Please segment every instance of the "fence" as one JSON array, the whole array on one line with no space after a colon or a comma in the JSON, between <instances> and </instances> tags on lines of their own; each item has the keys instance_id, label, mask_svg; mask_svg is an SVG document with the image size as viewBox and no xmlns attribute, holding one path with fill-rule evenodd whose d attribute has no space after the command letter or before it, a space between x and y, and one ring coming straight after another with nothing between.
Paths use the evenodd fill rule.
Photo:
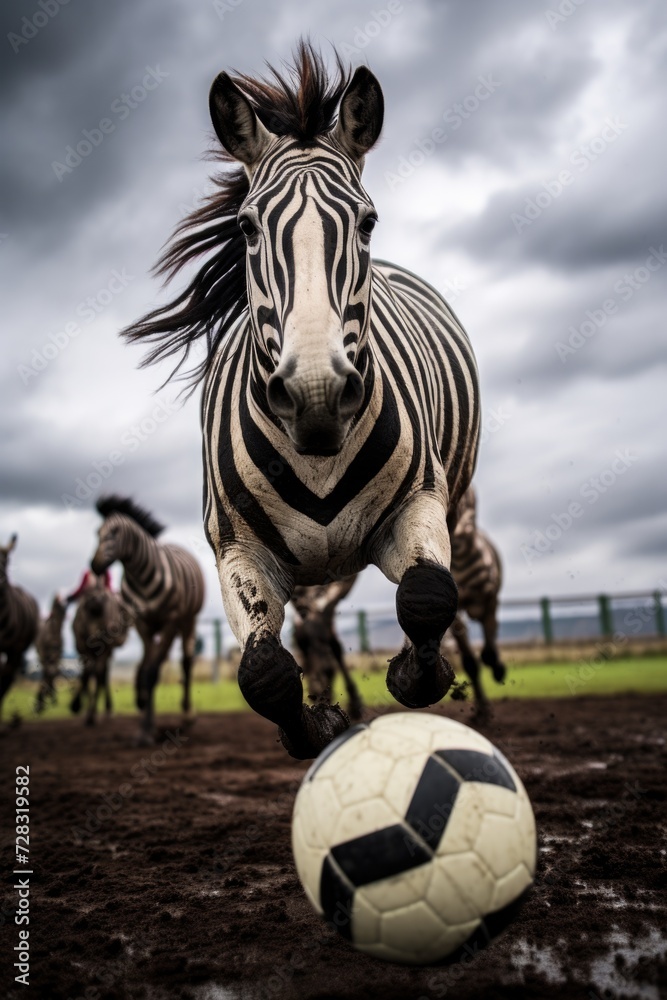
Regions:
<instances>
[{"instance_id":1,"label":"fence","mask_svg":"<svg viewBox=\"0 0 667 1000\"><path fill-rule=\"evenodd\" d=\"M499 643L504 644L542 644L549 646L563 642L661 637L666 636L665 590L611 595L606 594L503 601L499 609ZM358 608L351 602L344 602L337 613L336 627L344 648L351 652L369 652L394 651L402 645L404 638L397 621L394 605L380 605ZM198 621L198 654L211 662L214 680L220 675L221 663L237 645L227 621L220 618L203 618ZM132 631L129 641L116 655L116 661L130 666L140 656L140 643ZM288 606L283 638L286 645L291 643L292 615ZM481 629L477 622L469 622L472 642L482 640ZM66 660L75 660L70 638L66 634ZM79 667L72 663L73 670Z\"/></svg>"}]
</instances>

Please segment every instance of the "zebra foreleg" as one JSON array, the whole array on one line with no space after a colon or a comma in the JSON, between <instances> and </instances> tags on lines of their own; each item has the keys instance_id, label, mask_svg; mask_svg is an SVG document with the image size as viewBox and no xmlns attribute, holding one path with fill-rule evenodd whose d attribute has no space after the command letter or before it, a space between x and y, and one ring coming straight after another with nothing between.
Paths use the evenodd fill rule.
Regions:
<instances>
[{"instance_id":1,"label":"zebra foreleg","mask_svg":"<svg viewBox=\"0 0 667 1000\"><path fill-rule=\"evenodd\" d=\"M341 644L335 633L331 639L331 648L337 662L344 681L348 698L348 708L351 719L355 721L360 720L362 716L363 704L356 684L346 664Z\"/></svg>"},{"instance_id":2,"label":"zebra foreleg","mask_svg":"<svg viewBox=\"0 0 667 1000\"><path fill-rule=\"evenodd\" d=\"M449 570L451 548L446 519L446 508L435 492L419 493L393 522L376 551L374 561L391 581L398 583L396 602L398 622L410 641L389 663L386 681L389 691L401 704L411 708L421 708L438 702L448 691L454 679L454 670L440 652L441 639L454 620L458 603L458 589Z\"/></svg>"},{"instance_id":3,"label":"zebra foreleg","mask_svg":"<svg viewBox=\"0 0 667 1000\"><path fill-rule=\"evenodd\" d=\"M499 657L497 645L497 620L496 609L497 603L494 599L486 608L481 620L485 642L481 654L482 661L491 668L495 680L499 683L503 683L506 675L506 667Z\"/></svg>"},{"instance_id":4,"label":"zebra foreleg","mask_svg":"<svg viewBox=\"0 0 667 1000\"><path fill-rule=\"evenodd\" d=\"M301 672L292 654L282 646L280 638L285 606L291 596L293 583L288 570L279 563L268 550L252 550L248 547L235 546L218 558L218 569L226 615L243 652L238 674L239 686L250 708L279 726L280 739L290 755L298 759L308 759L316 756L336 736L349 726L349 719L339 706L318 704L312 708L304 705Z\"/></svg>"},{"instance_id":5,"label":"zebra foreleg","mask_svg":"<svg viewBox=\"0 0 667 1000\"><path fill-rule=\"evenodd\" d=\"M191 708L191 675L194 657L196 637L195 632L195 622L193 621L183 630L182 637L182 655L183 689L182 708L184 725L191 725L194 721L194 714Z\"/></svg>"},{"instance_id":6,"label":"zebra foreleg","mask_svg":"<svg viewBox=\"0 0 667 1000\"><path fill-rule=\"evenodd\" d=\"M468 630L463 619L457 614L451 629L459 651L463 668L470 680L473 688L476 706L476 715L481 719L489 715L488 702L481 683L479 662L469 642Z\"/></svg>"},{"instance_id":7,"label":"zebra foreleg","mask_svg":"<svg viewBox=\"0 0 667 1000\"><path fill-rule=\"evenodd\" d=\"M154 713L154 690L158 682L160 669L169 652L177 631L177 625L168 623L164 628L157 642L151 637L149 641L145 643L145 654L137 675L137 706L143 713L139 736L139 743L148 745L153 739Z\"/></svg>"}]
</instances>

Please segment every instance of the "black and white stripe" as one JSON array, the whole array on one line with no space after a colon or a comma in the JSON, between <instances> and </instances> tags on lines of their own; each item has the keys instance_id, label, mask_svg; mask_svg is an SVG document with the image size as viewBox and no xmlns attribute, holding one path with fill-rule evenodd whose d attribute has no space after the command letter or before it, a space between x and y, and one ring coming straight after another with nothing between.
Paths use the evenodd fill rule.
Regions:
<instances>
[{"instance_id":1,"label":"black and white stripe","mask_svg":"<svg viewBox=\"0 0 667 1000\"><path fill-rule=\"evenodd\" d=\"M497 645L498 622L497 617L499 594L502 584L502 563L497 549L488 536L477 527L475 491L471 486L459 501L457 526L452 536L452 559L451 570L458 587L460 612L465 612L472 619L481 623L484 635L484 643L481 653L481 660L492 669L495 680L502 683L506 674L506 669L500 658ZM467 627L459 612L451 629L459 649L463 666L472 681L479 713L483 715L488 712L488 704L481 683L477 658L470 644Z\"/></svg>"},{"instance_id":2,"label":"black and white stripe","mask_svg":"<svg viewBox=\"0 0 667 1000\"><path fill-rule=\"evenodd\" d=\"M304 709L298 668L279 640L285 606L296 586L322 584L354 574L372 562L398 586L396 614L410 642L390 665L386 683L396 698L409 707L429 705L445 695L454 673L439 653L440 640L456 613L456 588L450 574L450 533L458 501L473 476L479 429L478 379L471 343L454 313L431 285L397 265L371 259L370 240L377 213L361 182L364 158L381 133L384 99L377 79L363 67L330 80L320 56L303 44L291 75L268 82L219 74L210 92L212 122L224 149L242 168L217 179L220 190L180 228L181 236L162 258L162 271L172 275L200 253L209 256L191 283L171 305L157 310L126 332L129 339L157 343L148 360L163 358L205 337L210 350L196 372L206 373L202 401L205 531L215 553L227 617L244 652L238 679L249 705L281 726L281 739L295 757L313 756L349 722L335 705Z\"/></svg>"},{"instance_id":3,"label":"black and white stripe","mask_svg":"<svg viewBox=\"0 0 667 1000\"><path fill-rule=\"evenodd\" d=\"M10 585L7 571L9 556L16 544L17 536L13 535L7 546L0 546L0 704L22 665L24 654L36 637L39 625L39 610L36 600L20 587Z\"/></svg>"},{"instance_id":4,"label":"black and white stripe","mask_svg":"<svg viewBox=\"0 0 667 1000\"><path fill-rule=\"evenodd\" d=\"M112 496L99 499L97 508L104 518L99 534L99 544L91 563L92 571L99 575L117 559L123 564L124 570L120 595L144 644L144 655L137 669L137 706L144 710L143 735L149 737L153 722L153 691L158 680L160 667L168 655L174 639L179 635L182 641L184 685L183 710L187 718L190 713L190 674L194 656L196 619L204 600L204 581L200 566L194 557L178 545L158 542L157 537L163 529L150 515L131 500Z\"/></svg>"}]
</instances>

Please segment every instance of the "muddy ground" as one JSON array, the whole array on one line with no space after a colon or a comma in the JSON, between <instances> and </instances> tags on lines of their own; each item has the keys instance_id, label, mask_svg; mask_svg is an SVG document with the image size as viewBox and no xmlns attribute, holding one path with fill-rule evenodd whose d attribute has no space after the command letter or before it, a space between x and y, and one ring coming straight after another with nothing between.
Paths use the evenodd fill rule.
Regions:
<instances>
[{"instance_id":1,"label":"muddy ground","mask_svg":"<svg viewBox=\"0 0 667 1000\"><path fill-rule=\"evenodd\" d=\"M499 703L486 733L510 757L532 797L540 836L540 862L536 887L516 923L488 949L464 963L419 970L384 964L355 953L314 916L297 882L290 851L290 813L295 790L306 766L290 760L276 740L274 727L249 714L201 716L185 741L175 719L161 719L163 731L154 752L132 746L136 721L118 717L87 730L80 721L29 723L0 734L3 880L0 900L1 996L75 1000L273 998L480 998L484 1000L649 997L667 997L667 751L665 743L667 696L611 698ZM14 982L12 950L19 939L14 920L14 766L31 765L30 989ZM470 706L449 702L443 712L468 722Z\"/></svg>"}]
</instances>

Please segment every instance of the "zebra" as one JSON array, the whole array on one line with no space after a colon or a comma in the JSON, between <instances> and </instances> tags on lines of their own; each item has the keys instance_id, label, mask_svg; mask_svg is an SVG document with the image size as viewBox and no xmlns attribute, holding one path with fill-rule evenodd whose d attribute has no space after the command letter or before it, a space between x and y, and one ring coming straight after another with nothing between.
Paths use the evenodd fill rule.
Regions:
<instances>
[{"instance_id":1,"label":"zebra","mask_svg":"<svg viewBox=\"0 0 667 1000\"><path fill-rule=\"evenodd\" d=\"M144 653L136 674L136 705L143 714L139 740L147 744L152 741L154 717L154 690L158 681L160 668L167 657L176 635L180 635L182 642L183 691L182 706L185 723L191 722L190 676L194 655L196 617L204 602L204 579L198 563L191 554L179 546L171 543L158 543L157 538L164 529L151 514L128 498L112 495L98 498L96 506L104 520L99 530L99 544L90 564L93 573L100 575L115 561L120 561L124 567L120 596L132 615L132 621L143 643Z\"/></svg>"},{"instance_id":2,"label":"zebra","mask_svg":"<svg viewBox=\"0 0 667 1000\"><path fill-rule=\"evenodd\" d=\"M497 616L498 596L502 583L502 564L498 551L488 536L476 526L476 498L474 488L470 486L458 504L458 521L452 537L452 555L451 570L458 587L459 611L465 611L470 618L481 623L484 635L484 645L481 652L481 660L491 668L495 681L502 684L506 675L506 668L499 656L497 645ZM451 632L458 646L463 666L472 683L479 717L489 716L488 701L483 690L479 673L479 664L470 644L466 625L460 614L457 614Z\"/></svg>"},{"instance_id":3,"label":"zebra","mask_svg":"<svg viewBox=\"0 0 667 1000\"><path fill-rule=\"evenodd\" d=\"M279 639L286 606L295 586L337 581L373 563L397 586L397 617L409 641L388 665L386 683L393 697L410 709L434 704L447 693L455 674L440 652L440 640L457 613L457 589L450 572L450 539L457 503L473 476L479 435L478 375L471 344L455 314L431 285L395 264L371 259L370 242L378 214L360 179L365 157L380 136L384 104L380 83L363 65L351 75L338 55L333 77L311 44L301 42L294 65L263 79L219 73L209 96L211 119L228 169L217 176L216 190L179 228L157 267L169 279L202 253L206 260L178 297L123 331L126 341L152 344L144 365L182 352L172 375L189 376L191 389L203 379L201 410L203 444L205 533L215 555L226 615L243 652L237 680L249 706L278 725L281 741L293 758L310 759L350 724L340 706L305 706L299 667ZM182 367L200 337L206 345L205 357L188 372Z\"/></svg>"},{"instance_id":4,"label":"zebra","mask_svg":"<svg viewBox=\"0 0 667 1000\"><path fill-rule=\"evenodd\" d=\"M55 680L60 672L60 666L63 653L63 642L62 631L67 609L66 603L56 594L53 599L49 615L40 625L35 644L41 666L42 676L35 703L35 711L38 715L44 710L47 698L56 703Z\"/></svg>"},{"instance_id":5,"label":"zebra","mask_svg":"<svg viewBox=\"0 0 667 1000\"><path fill-rule=\"evenodd\" d=\"M346 665L342 646L336 633L334 618L337 604L349 593L358 578L354 576L325 585L307 587L297 586L292 595L292 602L296 612L294 624L294 640L301 654L303 674L307 682L309 700L313 703L331 704L333 680L338 669L342 674L348 697L348 714L353 721L360 720L362 713L362 703L357 686Z\"/></svg>"},{"instance_id":6,"label":"zebra","mask_svg":"<svg viewBox=\"0 0 667 1000\"><path fill-rule=\"evenodd\" d=\"M80 658L82 671L70 708L75 714L81 710L83 696L88 697L88 709L86 715L86 724L92 726L95 722L99 694L104 693L106 714L110 715L112 708L109 674L110 663L114 648L122 646L126 639L131 622L131 615L118 597L105 586L103 579L92 578L79 598L77 608L72 625L76 648Z\"/></svg>"},{"instance_id":7,"label":"zebra","mask_svg":"<svg viewBox=\"0 0 667 1000\"><path fill-rule=\"evenodd\" d=\"M17 535L13 533L7 546L0 546L0 656L5 656L0 662L0 706L16 675L22 666L25 652L35 640L39 626L39 610L36 600L22 588L9 583L7 569L9 558L17 543Z\"/></svg>"}]
</instances>

